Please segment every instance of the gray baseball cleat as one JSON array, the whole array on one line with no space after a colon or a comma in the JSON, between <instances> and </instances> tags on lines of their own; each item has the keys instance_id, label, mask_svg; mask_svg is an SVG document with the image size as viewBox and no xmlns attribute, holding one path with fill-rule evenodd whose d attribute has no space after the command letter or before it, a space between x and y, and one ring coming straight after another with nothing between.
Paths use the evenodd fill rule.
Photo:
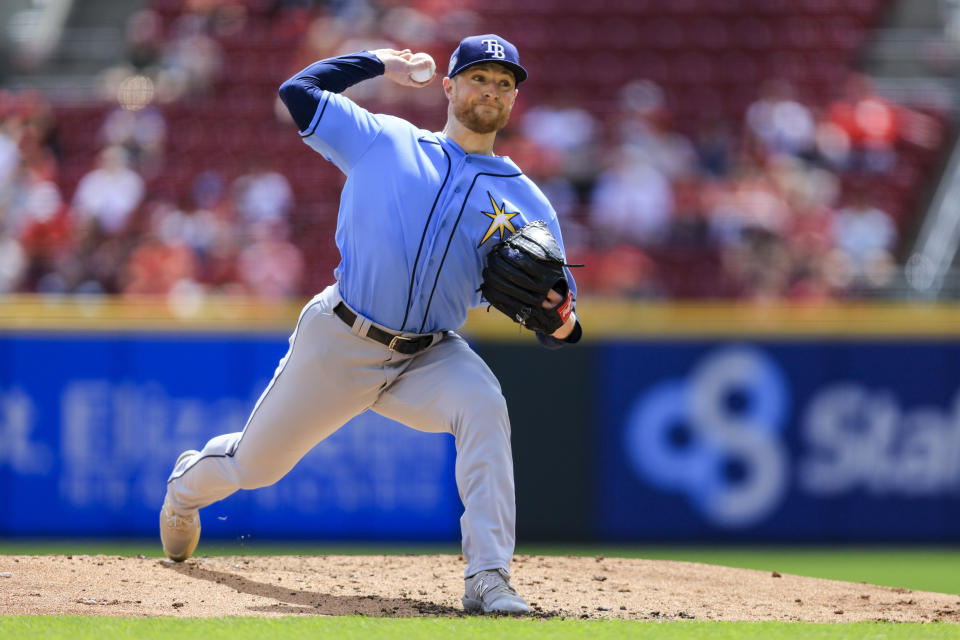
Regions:
<instances>
[{"instance_id":1,"label":"gray baseball cleat","mask_svg":"<svg viewBox=\"0 0 960 640\"><path fill-rule=\"evenodd\" d=\"M198 512L188 516L175 512L170 504L165 500L160 513L160 535L164 551L168 558L177 562L183 562L191 556L199 541L201 526ZM175 468L186 457L200 453L194 449L182 452L176 461Z\"/></svg>"},{"instance_id":2,"label":"gray baseball cleat","mask_svg":"<svg viewBox=\"0 0 960 640\"><path fill-rule=\"evenodd\" d=\"M524 599L518 595L509 582L509 574L502 569L480 571L476 574L465 579L465 594L461 601L466 612L475 612L507 614L525 614L530 612L530 608Z\"/></svg>"}]
</instances>

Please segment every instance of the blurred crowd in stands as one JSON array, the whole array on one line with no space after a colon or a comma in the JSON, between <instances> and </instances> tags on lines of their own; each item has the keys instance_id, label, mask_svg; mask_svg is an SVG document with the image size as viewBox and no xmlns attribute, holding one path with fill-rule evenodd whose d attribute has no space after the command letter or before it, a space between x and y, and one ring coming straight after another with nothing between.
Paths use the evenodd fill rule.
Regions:
<instances>
[{"instance_id":1,"label":"blurred crowd in stands","mask_svg":"<svg viewBox=\"0 0 960 640\"><path fill-rule=\"evenodd\" d=\"M526 101L523 87L510 125L501 135L497 152L512 157L545 192L561 217L570 261L587 263L576 275L583 294L653 298L714 297L768 300L888 296L904 234L914 219L897 220L873 186L894 176L902 143L938 150L944 134L940 120L877 96L868 78L853 72L824 105L807 102L786 80L772 79L758 87L755 101L736 117L701 118L694 126L678 126L665 90L637 69L635 79L619 88L604 112L593 111L574 86L540 87L539 99ZM274 70L276 84L314 59L395 44L434 53L441 71L458 38L487 26L469 3L325 3L278 1L186 0L173 18L149 8L135 13L128 26L128 60L104 76L115 107L105 111L96 138L100 151L74 187L61 181L60 131L54 109L37 92L0 93L0 292L163 294L229 293L276 298L311 295L312 254L291 230L308 225L289 176L273 167L268 156L240 158L244 169L233 176L198 162L189 186L175 193L150 187L159 175L193 159L168 155L169 141L180 134L164 116L167 105L201 100L237 72L218 42L245 29L252 3L278 33L294 34L287 68ZM355 86L348 94L365 106L390 113L420 106L436 114L430 129L441 125L446 107L437 84L420 92L377 81ZM285 123L293 140L296 130L281 107L268 115ZM309 171L337 173L317 156Z\"/></svg>"},{"instance_id":2,"label":"blurred crowd in stands","mask_svg":"<svg viewBox=\"0 0 960 640\"><path fill-rule=\"evenodd\" d=\"M249 171L227 184L218 172L200 172L191 191L178 200L150 197L143 174L166 161L161 157L165 131L161 115L153 114L155 128L144 138L144 130L117 126L125 114L113 111L103 123L104 148L68 198L58 186L57 128L49 105L38 94L0 95L0 292L163 294L202 291L256 295L275 298L301 294L298 287L305 265L300 251L287 239L287 219L294 203L287 179L254 161ZM119 130L135 134L128 139Z\"/></svg>"},{"instance_id":3,"label":"blurred crowd in stands","mask_svg":"<svg viewBox=\"0 0 960 640\"><path fill-rule=\"evenodd\" d=\"M582 109L547 107L530 110L522 128L533 140L546 137L549 119L565 118L565 126L584 132L577 144L587 145L597 172L588 174L582 230L576 244L587 251L582 261L614 264L596 271L590 290L619 295L663 295L664 268L670 269L669 252L715 253L720 278L706 278L716 295L765 299L802 299L883 295L895 273L898 227L883 207L882 194L871 188L896 166L896 146L910 118L911 135L936 137L923 144L940 144L937 122L892 104L872 93L866 77L851 73L842 95L821 111L798 100L789 84L778 80L769 81L738 123L709 122L692 138L671 129L671 116L658 86L642 80L626 86L621 93L621 110L600 137L590 131L599 128ZM562 169L547 171L549 188L568 177ZM559 149L561 166L566 158L581 156L585 149Z\"/></svg>"}]
</instances>

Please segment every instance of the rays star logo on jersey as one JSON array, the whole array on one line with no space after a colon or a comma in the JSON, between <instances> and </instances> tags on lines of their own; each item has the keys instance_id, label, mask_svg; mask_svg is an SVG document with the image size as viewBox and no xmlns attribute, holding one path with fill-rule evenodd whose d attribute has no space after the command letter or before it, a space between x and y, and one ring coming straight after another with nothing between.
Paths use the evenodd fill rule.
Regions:
<instances>
[{"instance_id":1,"label":"rays star logo on jersey","mask_svg":"<svg viewBox=\"0 0 960 640\"><path fill-rule=\"evenodd\" d=\"M499 240L503 240L505 235L506 229L513 234L516 230L511 221L513 217L519 215L520 211L511 212L507 212L506 201L498 205L497 201L490 192L487 192L494 210L493 212L482 211L483 214L491 218L491 223L478 246L482 246L486 241L499 231Z\"/></svg>"}]
</instances>

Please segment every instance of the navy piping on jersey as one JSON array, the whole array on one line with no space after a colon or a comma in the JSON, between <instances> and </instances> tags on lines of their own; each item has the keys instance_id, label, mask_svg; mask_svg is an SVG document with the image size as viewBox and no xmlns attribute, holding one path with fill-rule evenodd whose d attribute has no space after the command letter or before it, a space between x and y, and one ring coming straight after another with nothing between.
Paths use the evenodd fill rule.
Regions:
<instances>
[{"instance_id":1,"label":"navy piping on jersey","mask_svg":"<svg viewBox=\"0 0 960 640\"><path fill-rule=\"evenodd\" d=\"M320 122L321 121L327 105L329 102L329 98L330 94L329 92L324 95L324 101L319 113L316 117L315 121L312 128L309 133L299 134L304 138L309 137L313 135L318 127Z\"/></svg>"},{"instance_id":2,"label":"navy piping on jersey","mask_svg":"<svg viewBox=\"0 0 960 640\"><path fill-rule=\"evenodd\" d=\"M422 333L426 323L429 311L443 265L464 210L477 180L481 176L486 176L506 178L520 177L523 173L506 174L484 173L476 173L467 192L464 197L462 206L449 237L439 266L438 267L435 279L424 314L423 320L417 333Z\"/></svg>"},{"instance_id":3,"label":"navy piping on jersey","mask_svg":"<svg viewBox=\"0 0 960 640\"><path fill-rule=\"evenodd\" d=\"M410 282L406 307L401 327L402 332L406 324L412 301L412 294L416 276L417 268L423 245L430 223L441 194L442 194L450 174L452 162L448 152L443 147L439 142L420 138L419 141L434 144L440 147L444 154L447 161L447 170L442 185L438 191L426 222L423 231L410 278Z\"/></svg>"},{"instance_id":4,"label":"navy piping on jersey","mask_svg":"<svg viewBox=\"0 0 960 640\"><path fill-rule=\"evenodd\" d=\"M246 432L247 428L253 420L257 412L285 370L291 359L297 339L300 334L300 325L307 312L322 301L317 299L317 301L303 309L294 332L294 340L279 372L274 376L269 385L258 401L251 413L244 427L240 437L231 450L224 454L207 454L200 457L187 467L178 475L173 475L168 479L168 483L181 477L189 470L195 467L198 462L207 458L217 458L234 457Z\"/></svg>"}]
</instances>

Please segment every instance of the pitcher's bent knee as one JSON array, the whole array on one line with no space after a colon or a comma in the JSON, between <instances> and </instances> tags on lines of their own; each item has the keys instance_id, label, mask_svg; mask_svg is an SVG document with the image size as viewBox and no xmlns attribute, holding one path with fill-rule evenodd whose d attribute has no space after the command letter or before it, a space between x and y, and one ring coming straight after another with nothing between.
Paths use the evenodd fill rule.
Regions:
<instances>
[{"instance_id":1,"label":"pitcher's bent knee","mask_svg":"<svg viewBox=\"0 0 960 640\"><path fill-rule=\"evenodd\" d=\"M287 470L266 469L258 468L250 469L246 469L238 470L238 482L239 488L246 490L258 489L272 485L279 481L287 472Z\"/></svg>"},{"instance_id":2,"label":"pitcher's bent knee","mask_svg":"<svg viewBox=\"0 0 960 640\"><path fill-rule=\"evenodd\" d=\"M503 395L498 392L491 390L491 392L482 394L466 394L460 399L464 402L459 407L459 420L455 421L454 428L454 435L460 437L470 434L500 432L509 437L510 429L506 400Z\"/></svg>"}]
</instances>

